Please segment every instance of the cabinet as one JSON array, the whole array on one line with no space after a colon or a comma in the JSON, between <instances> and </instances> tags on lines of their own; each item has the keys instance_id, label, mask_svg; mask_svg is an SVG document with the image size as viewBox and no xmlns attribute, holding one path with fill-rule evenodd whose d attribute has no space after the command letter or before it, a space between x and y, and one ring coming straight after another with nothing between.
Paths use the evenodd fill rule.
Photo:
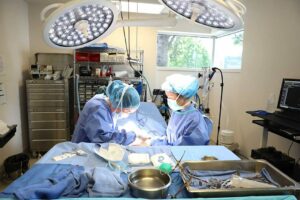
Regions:
<instances>
[{"instance_id":1,"label":"cabinet","mask_svg":"<svg viewBox=\"0 0 300 200\"><path fill-rule=\"evenodd\" d=\"M70 131L69 121L70 117L69 112L69 79L56 81L46 80L27 80L26 82L27 104L29 133L30 149L32 153L48 151L51 148L56 144L62 142L66 141L70 139Z\"/></svg>"}]
</instances>

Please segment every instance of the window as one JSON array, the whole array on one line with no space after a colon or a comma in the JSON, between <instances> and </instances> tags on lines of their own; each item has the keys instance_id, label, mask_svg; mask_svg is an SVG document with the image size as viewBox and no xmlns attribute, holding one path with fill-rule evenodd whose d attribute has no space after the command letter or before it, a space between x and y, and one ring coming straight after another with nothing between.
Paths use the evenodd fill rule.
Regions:
<instances>
[{"instance_id":1,"label":"window","mask_svg":"<svg viewBox=\"0 0 300 200\"><path fill-rule=\"evenodd\" d=\"M243 47L243 31L239 32L230 34L225 36L217 37L207 37L184 35L177 35L165 33L158 33L157 38L157 67L168 67L184 69L197 69L206 68L214 66L225 69L241 69L241 63ZM214 60L212 59L214 54Z\"/></svg>"},{"instance_id":2,"label":"window","mask_svg":"<svg viewBox=\"0 0 300 200\"><path fill-rule=\"evenodd\" d=\"M215 53L214 66L220 67L224 69L241 69L241 65L243 48L243 32L240 32L236 33L221 37L215 39Z\"/></svg>"},{"instance_id":3,"label":"window","mask_svg":"<svg viewBox=\"0 0 300 200\"><path fill-rule=\"evenodd\" d=\"M176 35L164 34L158 34L157 39L157 66L162 67L185 68L206 68L211 66L212 62L211 63L212 58L213 40L210 38L204 38L193 36Z\"/></svg>"}]
</instances>

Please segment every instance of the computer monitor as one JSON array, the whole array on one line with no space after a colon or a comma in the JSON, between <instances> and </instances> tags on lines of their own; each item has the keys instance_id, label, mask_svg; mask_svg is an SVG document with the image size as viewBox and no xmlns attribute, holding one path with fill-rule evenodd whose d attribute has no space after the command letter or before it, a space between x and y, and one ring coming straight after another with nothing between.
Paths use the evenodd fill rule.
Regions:
<instances>
[{"instance_id":1,"label":"computer monitor","mask_svg":"<svg viewBox=\"0 0 300 200\"><path fill-rule=\"evenodd\" d=\"M293 111L300 112L300 79L283 79L280 93L277 107L286 111Z\"/></svg>"}]
</instances>

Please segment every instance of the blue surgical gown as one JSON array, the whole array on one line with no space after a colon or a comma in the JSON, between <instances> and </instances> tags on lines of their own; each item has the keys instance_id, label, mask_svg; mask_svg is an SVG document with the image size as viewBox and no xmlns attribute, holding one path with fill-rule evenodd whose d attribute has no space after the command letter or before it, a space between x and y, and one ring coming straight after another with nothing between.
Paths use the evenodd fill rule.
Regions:
<instances>
[{"instance_id":1,"label":"blue surgical gown","mask_svg":"<svg viewBox=\"0 0 300 200\"><path fill-rule=\"evenodd\" d=\"M113 115L108 104L105 99L105 97L102 93L98 95L96 95L86 103L81 113L76 125L72 138L72 142L79 143L79 142L98 143L103 143L112 142L125 145L128 145L134 141L136 137L135 133L131 132L127 132L124 130L118 131L114 124Z\"/></svg>"},{"instance_id":2,"label":"blue surgical gown","mask_svg":"<svg viewBox=\"0 0 300 200\"><path fill-rule=\"evenodd\" d=\"M170 118L167 129L166 134L167 135L166 140L159 140L153 141L151 145L170 145L174 146L179 145L205 145L209 144L210 137L212 130L212 121L205 116L201 111L197 109L192 104L184 109L180 111L173 111Z\"/></svg>"}]
</instances>

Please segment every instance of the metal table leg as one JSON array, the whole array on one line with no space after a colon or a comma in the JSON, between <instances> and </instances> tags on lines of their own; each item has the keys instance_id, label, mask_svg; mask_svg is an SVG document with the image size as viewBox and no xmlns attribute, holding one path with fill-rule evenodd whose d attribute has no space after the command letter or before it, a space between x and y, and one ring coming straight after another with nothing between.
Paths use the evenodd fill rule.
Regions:
<instances>
[{"instance_id":1,"label":"metal table leg","mask_svg":"<svg viewBox=\"0 0 300 200\"><path fill-rule=\"evenodd\" d=\"M263 148L267 146L268 136L268 128L264 127L263 130L263 134L261 142L261 147L263 147Z\"/></svg>"}]
</instances>

